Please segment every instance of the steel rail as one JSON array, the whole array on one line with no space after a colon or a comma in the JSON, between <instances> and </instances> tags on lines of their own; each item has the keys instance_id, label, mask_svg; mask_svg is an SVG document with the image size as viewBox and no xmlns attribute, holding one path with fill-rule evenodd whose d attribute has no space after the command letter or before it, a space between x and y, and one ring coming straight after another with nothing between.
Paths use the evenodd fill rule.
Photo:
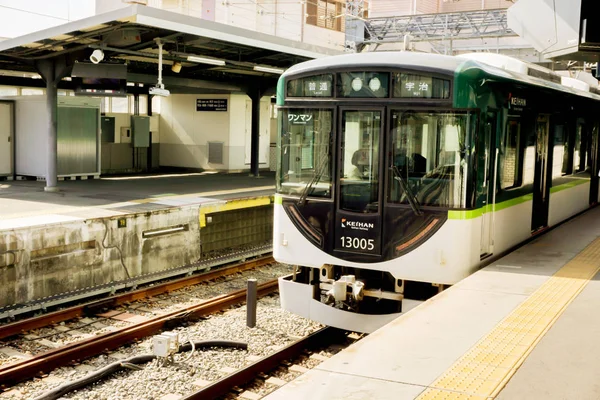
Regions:
<instances>
[{"instance_id":1,"label":"steel rail","mask_svg":"<svg viewBox=\"0 0 600 400\"><path fill-rule=\"evenodd\" d=\"M35 377L71 363L95 356L156 333L165 329L169 329L184 322L197 320L203 316L222 310L230 306L244 302L246 298L246 289L241 289L230 293L212 298L197 305L181 309L152 319L145 322L77 342L72 343L60 348L51 350L29 359L8 365L0 370L0 387L7 387L12 386L19 382ZM272 280L258 285L258 293L259 297L275 292L278 288L278 280Z\"/></svg>"},{"instance_id":2,"label":"steel rail","mask_svg":"<svg viewBox=\"0 0 600 400\"><path fill-rule=\"evenodd\" d=\"M205 273L193 275L186 277L129 292L116 295L95 301L67 308L57 311L11 323L0 326L0 339L4 339L8 337L24 333L30 330L44 327L64 321L92 314L97 310L105 308L113 308L122 304L154 296L215 279L225 275L229 275L255 268L271 263L275 262L272 256L266 256L231 266L215 269Z\"/></svg>"},{"instance_id":3,"label":"steel rail","mask_svg":"<svg viewBox=\"0 0 600 400\"><path fill-rule=\"evenodd\" d=\"M242 386L257 378L262 373L266 373L280 366L283 361L299 357L304 351L328 345L338 339L344 331L330 327L325 327L287 346L273 354L265 357L248 366L221 379L181 399L182 400L202 400L218 398L227 394L236 386Z\"/></svg>"}]
</instances>

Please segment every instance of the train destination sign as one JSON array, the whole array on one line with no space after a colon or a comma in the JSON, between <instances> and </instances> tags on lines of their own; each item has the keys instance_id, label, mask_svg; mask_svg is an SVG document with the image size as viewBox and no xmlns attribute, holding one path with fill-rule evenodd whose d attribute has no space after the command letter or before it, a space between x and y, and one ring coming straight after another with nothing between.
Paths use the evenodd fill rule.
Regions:
<instances>
[{"instance_id":1,"label":"train destination sign","mask_svg":"<svg viewBox=\"0 0 600 400\"><path fill-rule=\"evenodd\" d=\"M227 111L228 103L228 99L196 99L196 111Z\"/></svg>"},{"instance_id":2,"label":"train destination sign","mask_svg":"<svg viewBox=\"0 0 600 400\"><path fill-rule=\"evenodd\" d=\"M292 80L287 83L287 95L290 97L332 97L333 91L333 76L330 74L319 75L311 76Z\"/></svg>"},{"instance_id":3,"label":"train destination sign","mask_svg":"<svg viewBox=\"0 0 600 400\"><path fill-rule=\"evenodd\" d=\"M394 84L393 97L408 98L446 99L450 98L450 84L449 80L442 79L429 76L415 74L401 73L394 73Z\"/></svg>"}]
</instances>

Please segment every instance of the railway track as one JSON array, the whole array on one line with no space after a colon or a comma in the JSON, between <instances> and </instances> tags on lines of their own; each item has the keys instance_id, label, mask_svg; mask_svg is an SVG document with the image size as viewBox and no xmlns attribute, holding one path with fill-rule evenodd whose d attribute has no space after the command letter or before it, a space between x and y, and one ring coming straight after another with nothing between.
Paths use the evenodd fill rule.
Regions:
<instances>
[{"instance_id":1,"label":"railway track","mask_svg":"<svg viewBox=\"0 0 600 400\"><path fill-rule=\"evenodd\" d=\"M326 348L333 343L340 343L347 340L347 332L342 331L335 328L325 327L283 348L278 351L259 360L219 380L214 382L191 394L179 400L200 400L220 398L237 391L246 399L263 397L261 395L251 391L245 391L241 388L257 380L271 383L275 387L285 384L281 379L270 377L266 374L277 368L284 366L299 373L306 372L306 368L289 362L304 355L316 352L317 350ZM316 357L317 360L322 361L327 358L321 357Z\"/></svg>"},{"instance_id":2,"label":"railway track","mask_svg":"<svg viewBox=\"0 0 600 400\"><path fill-rule=\"evenodd\" d=\"M111 296L107 298L85 303L35 317L22 320L0 326L0 340L32 330L73 319L95 314L99 310L118 307L120 305L148 298L219 278L227 275L231 275L270 264L275 262L272 256L268 255L263 257L223 267L204 273L193 275L120 294Z\"/></svg>"},{"instance_id":3,"label":"railway track","mask_svg":"<svg viewBox=\"0 0 600 400\"><path fill-rule=\"evenodd\" d=\"M59 367L68 365L109 351L136 341L165 329L171 329L178 325L196 320L206 315L220 311L236 304L243 303L246 297L246 289L240 289L195 304L162 314L153 318L146 318L141 322L132 325L114 329L108 332L94 335L85 339L43 352L16 362L0 366L0 387L5 389L25 380L45 374ZM5 339L12 336L60 322L92 315L115 307L166 293L177 293L176 291L201 283L212 281L223 276L235 274L274 262L271 256L262 258L231 266L199 275L187 277L105 299L80 305L38 317L13 323L0 327L0 337ZM272 279L259 285L259 297L277 291L277 279ZM106 312L102 315L112 314Z\"/></svg>"},{"instance_id":4,"label":"railway track","mask_svg":"<svg viewBox=\"0 0 600 400\"><path fill-rule=\"evenodd\" d=\"M234 371L229 371L226 376L211 382L206 381L199 384L202 388L184 396L172 394L160 397L182 400L195 399L237 398L249 400L261 398L316 366L334 354L361 337L335 328L325 327L314 332L257 360L248 355L248 360L254 360L245 366ZM53 400L69 393L64 387L80 391L87 385L91 385L95 380L87 377L81 380L86 382L69 382L35 398L39 400ZM129 384L135 385L136 379L126 374L120 377L114 376L107 379L124 380ZM88 398L86 392L81 392L84 398ZM152 368L151 365L144 368Z\"/></svg>"},{"instance_id":5,"label":"railway track","mask_svg":"<svg viewBox=\"0 0 600 400\"><path fill-rule=\"evenodd\" d=\"M43 298L24 304L14 304L0 307L0 321L10 321L20 316L41 312L45 313L49 310L68 304L72 304L101 296L110 296L121 291L132 291L144 285L153 285L162 281L174 279L179 276L195 274L201 271L206 271L243 260L263 256L271 252L271 245L265 245L249 249L244 249L232 251L219 255L204 258L191 264L178 267L174 267L163 270L120 281L115 281L105 284L80 289Z\"/></svg>"}]
</instances>

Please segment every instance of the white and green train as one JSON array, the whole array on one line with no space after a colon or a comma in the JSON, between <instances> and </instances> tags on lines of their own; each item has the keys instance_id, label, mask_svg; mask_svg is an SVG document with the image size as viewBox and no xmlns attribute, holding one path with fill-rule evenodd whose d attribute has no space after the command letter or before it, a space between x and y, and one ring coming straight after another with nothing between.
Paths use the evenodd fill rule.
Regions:
<instances>
[{"instance_id":1,"label":"white and green train","mask_svg":"<svg viewBox=\"0 0 600 400\"><path fill-rule=\"evenodd\" d=\"M336 56L298 64L282 75L278 84L279 152L273 247L276 260L297 266L292 277L280 280L281 303L285 309L328 325L363 332L373 331L445 287L456 283L476 270L491 256L496 256L598 202L598 131L600 120L600 94L585 83L512 58L482 53L458 57L405 52L384 52Z\"/></svg>"}]
</instances>

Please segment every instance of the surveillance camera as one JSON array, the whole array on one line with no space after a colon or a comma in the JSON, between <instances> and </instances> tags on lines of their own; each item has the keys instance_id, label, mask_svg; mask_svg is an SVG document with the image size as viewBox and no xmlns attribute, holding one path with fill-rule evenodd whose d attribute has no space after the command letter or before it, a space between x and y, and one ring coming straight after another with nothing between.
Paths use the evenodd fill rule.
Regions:
<instances>
[{"instance_id":1,"label":"surveillance camera","mask_svg":"<svg viewBox=\"0 0 600 400\"><path fill-rule=\"evenodd\" d=\"M100 63L103 59L104 58L104 54L102 50L98 49L95 49L90 57L91 62L95 64L96 64Z\"/></svg>"}]
</instances>

